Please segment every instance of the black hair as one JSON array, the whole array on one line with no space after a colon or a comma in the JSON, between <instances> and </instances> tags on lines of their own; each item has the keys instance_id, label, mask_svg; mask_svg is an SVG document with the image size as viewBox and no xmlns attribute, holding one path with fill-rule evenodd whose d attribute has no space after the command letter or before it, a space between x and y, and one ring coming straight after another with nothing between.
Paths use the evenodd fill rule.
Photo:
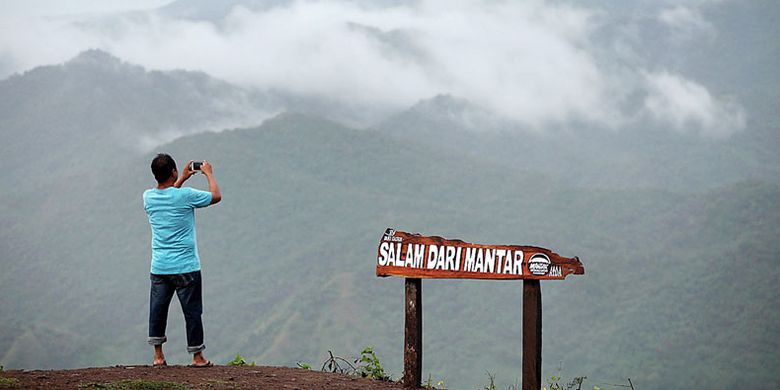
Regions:
<instances>
[{"instance_id":1,"label":"black hair","mask_svg":"<svg viewBox=\"0 0 780 390\"><path fill-rule=\"evenodd\" d=\"M169 155L164 153L160 153L152 160L151 165L151 169L154 176L158 183L162 183L169 179L173 175L173 171L176 170L176 164L173 158Z\"/></svg>"}]
</instances>

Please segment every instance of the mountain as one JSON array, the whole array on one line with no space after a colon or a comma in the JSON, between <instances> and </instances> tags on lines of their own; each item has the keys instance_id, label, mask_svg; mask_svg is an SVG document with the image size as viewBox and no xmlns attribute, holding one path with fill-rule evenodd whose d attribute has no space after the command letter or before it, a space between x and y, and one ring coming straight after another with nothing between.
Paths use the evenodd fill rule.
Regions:
<instances>
[{"instance_id":1,"label":"mountain","mask_svg":"<svg viewBox=\"0 0 780 390\"><path fill-rule=\"evenodd\" d=\"M99 201L99 195L84 197L83 189L105 184L105 175L122 175L128 157L145 155L147 151L163 142L193 132L221 130L226 127L261 123L263 119L280 110L271 99L260 93L241 89L198 72L174 71L166 72L148 71L139 66L126 63L103 51L89 50L63 64L40 67L0 81L0 127L3 138L0 148L4 169L0 171L0 181L13 184L0 187L0 195L7 200L0 205L5 221L0 227L0 236L11 234L18 226L12 217L21 206L27 213L23 217L49 222L53 215L72 208L71 204L86 200ZM18 238L21 248L26 248L26 238Z\"/></svg>"},{"instance_id":2,"label":"mountain","mask_svg":"<svg viewBox=\"0 0 780 390\"><path fill-rule=\"evenodd\" d=\"M746 184L696 197L646 191L583 191L560 188L542 179L503 171L497 166L405 144L380 133L354 130L312 117L285 114L259 128L185 137L164 148L180 158L204 157L214 162L226 202L199 214L199 241L204 264L208 352L215 361L227 361L237 352L264 363L290 365L300 360L316 362L329 349L344 355L373 344L390 371L400 373L402 330L402 281L375 278L373 256L379 235L388 226L478 241L545 245L584 259L588 273L580 278L544 285L546 374L562 360L567 373L615 380L627 376L649 387L671 385L728 388L744 375L764 384L772 382L771 368L777 363L770 335L777 329L777 311L771 309L773 282L778 278L776 239L780 219L775 200L780 193L776 185ZM129 162L124 175L111 178L100 188L84 188L85 193L102 189L105 201L88 202L46 224L30 220L31 229L40 231L39 243L25 247L35 256L4 259L5 277L1 284L7 316L2 324L15 323L2 359L9 368L24 365L51 367L144 362L149 352L144 344L148 262L148 227L140 207L139 193L151 183L146 158ZM482 370L495 370L505 382L518 376L520 347L520 283L445 281L424 282L425 370L457 387L472 387L482 382ZM168 350L173 359L184 359L182 321L173 313L170 325ZM61 343L71 346L46 355L37 354ZM76 228L52 232L47 226L61 226L68 221ZM742 365L731 365L733 355L741 356ZM196 177L191 184L203 187L203 180Z\"/></svg>"},{"instance_id":3,"label":"mountain","mask_svg":"<svg viewBox=\"0 0 780 390\"><path fill-rule=\"evenodd\" d=\"M573 186L585 188L624 189L641 188L670 190L689 193L712 189L746 180L764 180L776 182L780 179L780 159L774 151L775 145L770 142L759 145L755 140L778 131L777 123L769 122L726 139L713 139L647 125L611 129L585 124L575 127L554 128L541 131L527 128L464 99L448 95L441 95L420 102L408 109L391 116L375 127L395 137L425 144L433 147L492 161L510 168L543 173Z\"/></svg>"},{"instance_id":4,"label":"mountain","mask_svg":"<svg viewBox=\"0 0 780 390\"><path fill-rule=\"evenodd\" d=\"M291 365L304 360L316 367L329 350L346 357L371 344L388 370L400 376L403 335L403 281L374 277L374 258L380 235L387 227L484 243L539 245L583 260L587 274L564 281L543 283L544 320L544 375L588 376L590 383L616 383L630 376L638 387L775 388L780 312L774 306L780 248L780 184L769 176L753 180L725 180L697 192L645 186L615 188L603 183L569 180L565 169L511 155L530 138L541 145L563 141L521 129L500 127L505 123L468 102L447 96L414 107L375 129L357 129L313 115L283 113L257 126L211 133L185 128L188 134L159 147L181 161L204 158L212 162L225 200L198 213L198 238L203 265L207 355L216 362L227 362L237 353L263 364ZM148 165L154 153L114 144L122 137L102 139L94 118L107 118L116 104L132 122L139 112L153 113L196 92L187 72L178 80L166 72L158 75L175 85L164 90L179 94L149 106L145 99L118 100L136 85L125 75L115 82L93 82L93 88L79 87L102 74L71 80L69 64L37 69L0 83L0 95L9 96L12 85L17 99L3 100L2 131L37 149L35 154L4 150L2 223L0 233L0 362L8 368L52 368L143 363L152 357L146 339L150 232L141 204L141 192L154 184ZM427 280L423 284L424 372L445 380L449 388L473 388L485 384L488 369L503 388L520 375L522 282ZM183 321L174 303L169 323L168 361L185 362ZM463 117L495 120L475 137L475 128L461 127L463 143L448 141L449 123L463 123ZM35 76L46 71L61 75L39 82L39 91L68 90L68 94L33 93ZM70 132L54 147L46 142L64 129ZM196 175L187 185L204 188L206 180ZM414 137L416 130L431 131L429 139ZM583 172L595 176L582 156ZM414 118L402 126L390 126L404 118ZM118 61L120 69L137 69ZM47 121L68 126L42 126Z\"/></svg>"},{"instance_id":5,"label":"mountain","mask_svg":"<svg viewBox=\"0 0 780 390\"><path fill-rule=\"evenodd\" d=\"M104 51L88 50L64 64L40 67L0 81L0 121L5 139L1 149L5 158L24 160L25 156L15 156L22 151L36 153L81 147L83 150L113 147L144 152L155 146L188 133L255 124L280 111L267 96L245 90L212 78L202 72L174 71L166 72L148 71L139 66L126 63Z\"/></svg>"}]
</instances>

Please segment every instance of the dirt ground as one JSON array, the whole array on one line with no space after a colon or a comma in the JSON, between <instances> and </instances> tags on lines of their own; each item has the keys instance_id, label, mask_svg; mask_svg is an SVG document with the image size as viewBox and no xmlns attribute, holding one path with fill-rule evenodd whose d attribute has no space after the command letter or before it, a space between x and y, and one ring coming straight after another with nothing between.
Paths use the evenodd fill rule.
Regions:
<instances>
[{"instance_id":1,"label":"dirt ground","mask_svg":"<svg viewBox=\"0 0 780 390\"><path fill-rule=\"evenodd\" d=\"M117 366L112 367L65 370L8 370L0 372L0 389L154 389L288 389L292 390L325 389L373 390L402 389L402 384L354 378L346 375L285 367L237 366L217 366L206 368L191 368L184 366L155 367L147 366ZM168 387L161 387L162 382L172 382Z\"/></svg>"}]
</instances>

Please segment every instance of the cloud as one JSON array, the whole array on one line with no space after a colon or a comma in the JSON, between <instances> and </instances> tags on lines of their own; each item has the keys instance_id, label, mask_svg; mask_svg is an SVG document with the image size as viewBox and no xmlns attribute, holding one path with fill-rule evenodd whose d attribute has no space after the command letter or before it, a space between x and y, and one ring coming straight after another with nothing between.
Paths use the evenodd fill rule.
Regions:
<instances>
[{"instance_id":1,"label":"cloud","mask_svg":"<svg viewBox=\"0 0 780 390\"><path fill-rule=\"evenodd\" d=\"M676 130L695 130L707 135L715 137L722 137L728 135L745 127L745 117L744 110L738 105L727 99L713 97L707 89L697 83L667 72L646 73L645 78L649 93L644 102L644 110L657 120L671 124Z\"/></svg>"},{"instance_id":2,"label":"cloud","mask_svg":"<svg viewBox=\"0 0 780 390\"><path fill-rule=\"evenodd\" d=\"M594 32L600 28L599 12L564 3L535 0L523 2L500 1L432 0L393 2L388 6L367 7L352 1L300 1L259 11L237 6L219 21L176 19L157 12L133 13L114 17L84 20L48 20L0 27L0 58L6 58L3 68L27 69L34 65L61 62L89 46L104 49L128 61L156 69L197 69L236 84L331 99L353 107L382 107L385 111L401 109L437 94L449 94L467 99L533 129L578 122L616 128L634 120L625 103L640 88L651 87L653 96L659 96L647 109L659 120L677 123L670 110L660 109L661 89L637 67L600 57ZM680 6L660 14L671 25L707 26L699 14ZM700 118L734 111L715 98L706 108L714 112L694 116L702 126L711 123Z\"/></svg>"},{"instance_id":3,"label":"cloud","mask_svg":"<svg viewBox=\"0 0 780 390\"><path fill-rule=\"evenodd\" d=\"M716 36L716 29L710 22L705 19L698 9L684 6L677 6L662 9L658 15L658 19L665 25L673 31L673 38L680 42L687 42L701 37L710 38Z\"/></svg>"},{"instance_id":4,"label":"cloud","mask_svg":"<svg viewBox=\"0 0 780 390\"><path fill-rule=\"evenodd\" d=\"M401 108L436 94L449 93L478 101L505 115L530 125L541 126L548 122L576 119L609 123L617 113L611 111L612 104L600 104L609 97L605 81L585 48L591 25L588 12L565 6L552 6L539 2L517 5L500 2L486 4L464 1L428 1L420 4L386 8L362 8L353 3L331 2L297 2L290 6L256 12L239 7L227 16L221 26L203 21L172 20L153 14L144 20L125 20L106 29L101 26L97 35L112 35L114 39L102 41L102 47L125 59L155 68L167 69L181 67L197 69L238 84L286 90L298 93Z\"/></svg>"},{"instance_id":5,"label":"cloud","mask_svg":"<svg viewBox=\"0 0 780 390\"><path fill-rule=\"evenodd\" d=\"M11 15L20 16L47 16L45 17L80 14L98 14L105 13L147 9L153 7L160 7L171 0L144 0L122 1L113 0L109 1L103 0L70 0L66 1L56 0L26 0L24 1L9 1L3 2L3 15L7 16Z\"/></svg>"},{"instance_id":6,"label":"cloud","mask_svg":"<svg viewBox=\"0 0 780 390\"><path fill-rule=\"evenodd\" d=\"M43 18L18 16L0 18L0 58L3 62L3 67L6 72L0 76L5 77L14 72L28 70L36 66L58 63L62 62L73 57L81 51L97 44L98 40L91 34L75 27L72 19Z\"/></svg>"}]
</instances>

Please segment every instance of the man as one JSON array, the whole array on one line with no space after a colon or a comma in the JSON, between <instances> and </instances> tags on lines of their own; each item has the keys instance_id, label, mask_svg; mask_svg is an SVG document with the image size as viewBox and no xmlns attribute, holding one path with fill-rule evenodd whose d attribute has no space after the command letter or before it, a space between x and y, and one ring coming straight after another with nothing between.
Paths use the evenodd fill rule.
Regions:
<instances>
[{"instance_id":1,"label":"man","mask_svg":"<svg viewBox=\"0 0 780 390\"><path fill-rule=\"evenodd\" d=\"M159 154L152 160L151 169L157 182L157 186L144 192L143 197L144 205L152 230L151 290L150 295L149 344L154 346L154 357L153 366L167 366L161 345L167 340L166 331L168 310L172 295L176 292L185 318L188 352L193 354L191 367L208 367L213 364L204 357L203 327L201 319L202 309L202 290L200 264L197 248L194 213L194 209L208 206L217 203L221 200L220 190L213 176L212 166L206 161L202 162L201 171L207 178L209 191L202 191L182 186L195 172L191 170L192 160L187 164L180 177L174 159L166 154Z\"/></svg>"}]
</instances>

